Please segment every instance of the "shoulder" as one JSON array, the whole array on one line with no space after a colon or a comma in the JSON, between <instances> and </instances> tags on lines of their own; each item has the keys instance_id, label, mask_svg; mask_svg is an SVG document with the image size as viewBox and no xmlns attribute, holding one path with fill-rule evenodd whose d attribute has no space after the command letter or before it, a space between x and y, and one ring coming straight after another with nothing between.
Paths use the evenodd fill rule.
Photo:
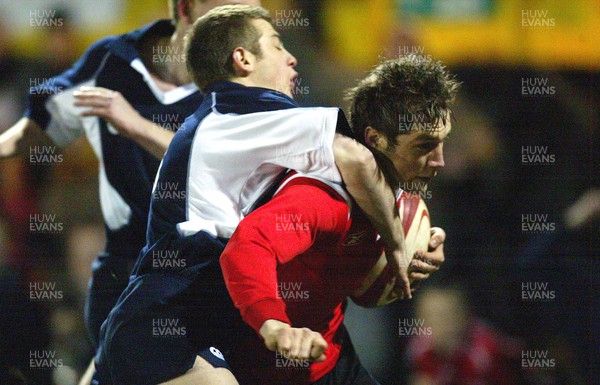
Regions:
<instances>
[{"instance_id":1,"label":"shoulder","mask_svg":"<svg viewBox=\"0 0 600 385\"><path fill-rule=\"evenodd\" d=\"M333 188L321 181L310 177L300 176L284 182L280 189L273 198L273 202L285 202L293 205L300 210L315 218L322 220L328 218L333 220L346 222L348 218L349 210L348 202Z\"/></svg>"}]
</instances>

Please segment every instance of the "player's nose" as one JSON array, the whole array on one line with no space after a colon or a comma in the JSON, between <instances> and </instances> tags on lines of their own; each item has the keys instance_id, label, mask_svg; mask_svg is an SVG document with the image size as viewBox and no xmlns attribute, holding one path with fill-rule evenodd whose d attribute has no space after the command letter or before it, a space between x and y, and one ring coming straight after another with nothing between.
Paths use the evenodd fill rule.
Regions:
<instances>
[{"instance_id":1,"label":"player's nose","mask_svg":"<svg viewBox=\"0 0 600 385\"><path fill-rule=\"evenodd\" d=\"M298 64L298 62L295 56L294 56L288 51L289 56L288 61L288 65L293 68Z\"/></svg>"},{"instance_id":2,"label":"player's nose","mask_svg":"<svg viewBox=\"0 0 600 385\"><path fill-rule=\"evenodd\" d=\"M446 166L445 165L443 149L443 143L440 143L433 152L432 152L428 161L428 166L437 168Z\"/></svg>"}]
</instances>

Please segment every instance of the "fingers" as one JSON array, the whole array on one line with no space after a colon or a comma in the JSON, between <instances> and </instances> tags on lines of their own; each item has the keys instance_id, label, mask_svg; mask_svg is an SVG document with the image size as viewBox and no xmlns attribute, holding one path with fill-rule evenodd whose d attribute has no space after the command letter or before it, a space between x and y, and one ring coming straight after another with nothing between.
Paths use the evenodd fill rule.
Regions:
<instances>
[{"instance_id":1,"label":"fingers","mask_svg":"<svg viewBox=\"0 0 600 385\"><path fill-rule=\"evenodd\" d=\"M292 346L293 342L292 336L288 333L280 333L277 337L277 338L275 342L275 350L277 350L281 352L289 352Z\"/></svg>"},{"instance_id":2,"label":"fingers","mask_svg":"<svg viewBox=\"0 0 600 385\"><path fill-rule=\"evenodd\" d=\"M414 291L415 288L416 290L415 283L418 281L429 279L430 275L429 273L411 272L409 275L410 280L414 282L413 283L411 287L411 291Z\"/></svg>"},{"instance_id":3,"label":"fingers","mask_svg":"<svg viewBox=\"0 0 600 385\"><path fill-rule=\"evenodd\" d=\"M413 261L416 260L421 261L425 263L439 268L445 261L444 251L443 248L443 244L440 244L435 250L431 251L419 251L415 252ZM419 266L423 266L420 263Z\"/></svg>"},{"instance_id":4,"label":"fingers","mask_svg":"<svg viewBox=\"0 0 600 385\"><path fill-rule=\"evenodd\" d=\"M93 96L83 96L78 98L78 100L74 102L74 105L80 107L108 108L111 106L112 100L107 97Z\"/></svg>"},{"instance_id":5,"label":"fingers","mask_svg":"<svg viewBox=\"0 0 600 385\"><path fill-rule=\"evenodd\" d=\"M79 90L74 92L75 99L77 99L73 105L82 107L105 108L109 108L114 100L119 94L118 92L103 88L99 87L80 87Z\"/></svg>"},{"instance_id":6,"label":"fingers","mask_svg":"<svg viewBox=\"0 0 600 385\"><path fill-rule=\"evenodd\" d=\"M445 231L441 228L437 227L432 227L430 231L431 233L431 238L429 243L429 247L430 249L434 249L445 242L446 235Z\"/></svg>"},{"instance_id":7,"label":"fingers","mask_svg":"<svg viewBox=\"0 0 600 385\"><path fill-rule=\"evenodd\" d=\"M409 279L408 274L408 269L410 265L410 262L406 262L406 260L401 253L393 251L386 250L385 253L388 265L388 269L389 268L393 276L398 278L398 282L396 286L403 295L403 297L408 299L412 298Z\"/></svg>"},{"instance_id":8,"label":"fingers","mask_svg":"<svg viewBox=\"0 0 600 385\"><path fill-rule=\"evenodd\" d=\"M408 269L406 268L401 268L400 273L400 277L401 279L399 283L401 286L401 290L403 294L405 299L411 299L412 297L412 293L410 287L410 283L408 275Z\"/></svg>"},{"instance_id":9,"label":"fingers","mask_svg":"<svg viewBox=\"0 0 600 385\"><path fill-rule=\"evenodd\" d=\"M281 331L277 337L276 344L276 350L288 359L297 360L306 360L320 362L325 359L324 353L328 345L320 333L311 330L307 328L288 328Z\"/></svg>"},{"instance_id":10,"label":"fingers","mask_svg":"<svg viewBox=\"0 0 600 385\"><path fill-rule=\"evenodd\" d=\"M438 259L435 253L431 253L419 251L415 253L415 257L411 263L409 270L410 273L414 271L429 274L439 270L441 263ZM436 258L428 258L431 254L435 254L432 256Z\"/></svg>"}]
</instances>

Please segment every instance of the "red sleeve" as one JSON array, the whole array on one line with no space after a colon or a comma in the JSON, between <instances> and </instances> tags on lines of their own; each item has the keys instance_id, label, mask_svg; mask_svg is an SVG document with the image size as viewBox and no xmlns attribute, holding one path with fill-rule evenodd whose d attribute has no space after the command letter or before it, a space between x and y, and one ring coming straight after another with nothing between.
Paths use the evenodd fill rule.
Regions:
<instances>
[{"instance_id":1,"label":"red sleeve","mask_svg":"<svg viewBox=\"0 0 600 385\"><path fill-rule=\"evenodd\" d=\"M317 239L328 239L332 241L343 233L348 221L348 207L345 201L331 189L317 181L298 178L287 185L268 203L246 217L240 224L221 255L221 264L226 284L235 305L240 311L244 320L258 332L263 323L268 319L274 319L291 324L286 312L285 302L277 296L277 263L284 264L309 249Z\"/></svg>"}]
</instances>

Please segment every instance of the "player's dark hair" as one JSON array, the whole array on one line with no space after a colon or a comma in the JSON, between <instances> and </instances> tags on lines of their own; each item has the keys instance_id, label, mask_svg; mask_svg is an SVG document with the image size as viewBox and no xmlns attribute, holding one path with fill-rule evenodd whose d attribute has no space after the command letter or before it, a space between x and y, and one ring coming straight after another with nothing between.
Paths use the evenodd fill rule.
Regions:
<instances>
[{"instance_id":1,"label":"player's dark hair","mask_svg":"<svg viewBox=\"0 0 600 385\"><path fill-rule=\"evenodd\" d=\"M230 5L218 7L210 11L195 22L192 30L187 37L186 47L187 67L194 81L202 91L209 84L228 79L235 75L232 53L236 47L243 47L251 52L260 59L261 53L259 44L260 32L251 24L252 20L262 19L272 24L268 11L261 7L255 7L244 5Z\"/></svg>"},{"instance_id":2,"label":"player's dark hair","mask_svg":"<svg viewBox=\"0 0 600 385\"><path fill-rule=\"evenodd\" d=\"M404 134L413 129L425 129L429 127L437 127L440 122L446 123L446 119L451 112L450 105L456 95L459 84L440 62L416 55L409 55L396 59L384 61L372 70L368 76L359 82L357 86L347 91L346 98L350 103L350 123L355 139L366 145L364 131L369 126L373 127L386 136L389 144L393 147L396 143L397 134Z\"/></svg>"}]
</instances>

